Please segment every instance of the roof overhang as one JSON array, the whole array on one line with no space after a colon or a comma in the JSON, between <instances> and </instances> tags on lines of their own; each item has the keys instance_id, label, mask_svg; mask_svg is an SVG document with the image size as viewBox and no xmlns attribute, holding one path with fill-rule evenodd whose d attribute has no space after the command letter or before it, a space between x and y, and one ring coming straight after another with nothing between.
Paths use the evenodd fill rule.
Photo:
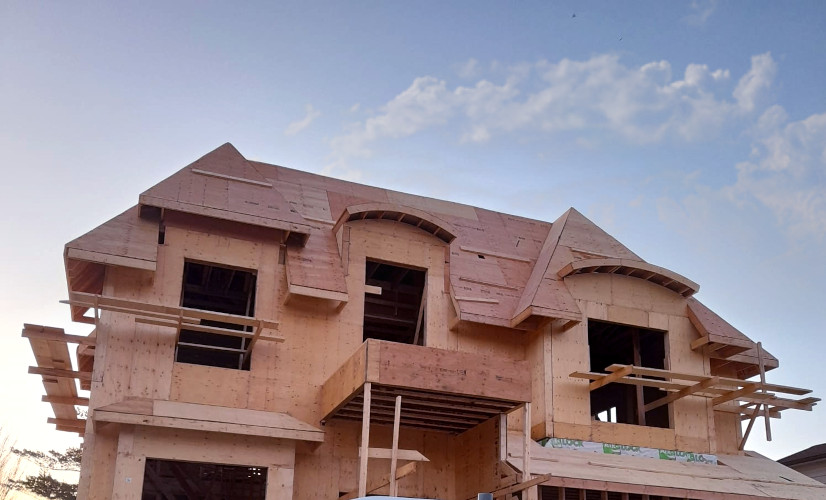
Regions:
<instances>
[{"instance_id":1,"label":"roof overhang","mask_svg":"<svg viewBox=\"0 0 826 500\"><path fill-rule=\"evenodd\" d=\"M343 224L353 221L362 220L388 220L410 225L420 229L436 237L449 244L456 238L457 232L449 223L427 212L411 207L398 204L386 203L364 203L366 204L352 205L347 207L343 210L333 228L333 233L337 233Z\"/></svg>"},{"instance_id":2,"label":"roof overhang","mask_svg":"<svg viewBox=\"0 0 826 500\"><path fill-rule=\"evenodd\" d=\"M646 280L671 290L687 298L700 290L698 284L680 275L669 270L646 262L613 258L595 258L575 261L568 264L558 271L559 278L564 278L572 275L593 273L600 274L618 274Z\"/></svg>"}]
</instances>

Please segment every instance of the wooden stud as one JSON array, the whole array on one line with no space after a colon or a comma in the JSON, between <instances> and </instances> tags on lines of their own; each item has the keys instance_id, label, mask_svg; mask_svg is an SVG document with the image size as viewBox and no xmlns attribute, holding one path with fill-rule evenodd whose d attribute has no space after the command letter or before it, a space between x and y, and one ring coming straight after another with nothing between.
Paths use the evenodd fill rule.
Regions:
<instances>
[{"instance_id":1,"label":"wooden stud","mask_svg":"<svg viewBox=\"0 0 826 500\"><path fill-rule=\"evenodd\" d=\"M398 492L396 478L396 469L398 457L398 448L399 430L401 409L402 397L397 395L395 403L394 421L393 428L393 439L391 451L390 483L390 496L397 496Z\"/></svg>"},{"instance_id":2,"label":"wooden stud","mask_svg":"<svg viewBox=\"0 0 826 500\"><path fill-rule=\"evenodd\" d=\"M371 382L366 382L363 387L364 397L362 415L361 448L365 450L369 449L370 418L371 402ZM360 457L359 468L358 497L366 496L367 492L367 470L369 454L365 453Z\"/></svg>"}]
</instances>

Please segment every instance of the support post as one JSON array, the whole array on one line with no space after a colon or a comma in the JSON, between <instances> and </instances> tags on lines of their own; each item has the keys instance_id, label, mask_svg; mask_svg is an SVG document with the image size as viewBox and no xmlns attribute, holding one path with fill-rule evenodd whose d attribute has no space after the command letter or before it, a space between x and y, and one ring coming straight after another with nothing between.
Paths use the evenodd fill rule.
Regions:
<instances>
[{"instance_id":1,"label":"support post","mask_svg":"<svg viewBox=\"0 0 826 500\"><path fill-rule=\"evenodd\" d=\"M529 481L532 477L530 472L531 466L530 446L531 440L531 403L527 401L524 405L524 413L523 420L524 428L523 451L523 482ZM535 485L525 490L525 500L537 500L537 493L538 489Z\"/></svg>"},{"instance_id":2,"label":"support post","mask_svg":"<svg viewBox=\"0 0 826 500\"><path fill-rule=\"evenodd\" d=\"M397 394L395 404L393 438L391 453L390 487L390 496L398 496L398 487L396 475L398 455L398 445L402 396Z\"/></svg>"},{"instance_id":3,"label":"support post","mask_svg":"<svg viewBox=\"0 0 826 500\"><path fill-rule=\"evenodd\" d=\"M757 346L758 362L759 366L762 391L765 392L765 369L762 345L762 343L758 341ZM765 404L763 405L766 437L767 441L772 441L769 406Z\"/></svg>"},{"instance_id":4,"label":"support post","mask_svg":"<svg viewBox=\"0 0 826 500\"><path fill-rule=\"evenodd\" d=\"M367 493L367 468L369 455L368 451L369 447L370 415L371 401L371 383L367 381L364 385L361 441L362 452L360 457L359 472L359 476L358 497L364 497Z\"/></svg>"}]
</instances>

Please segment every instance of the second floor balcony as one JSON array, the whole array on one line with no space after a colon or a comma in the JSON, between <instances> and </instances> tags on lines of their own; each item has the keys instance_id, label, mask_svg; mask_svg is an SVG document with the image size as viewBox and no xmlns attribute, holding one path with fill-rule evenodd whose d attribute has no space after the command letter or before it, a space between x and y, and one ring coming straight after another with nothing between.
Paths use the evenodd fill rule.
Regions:
<instances>
[{"instance_id":1,"label":"second floor balcony","mask_svg":"<svg viewBox=\"0 0 826 500\"><path fill-rule=\"evenodd\" d=\"M396 396L402 396L400 422L402 426L454 433L461 433L499 414L509 412L531 401L531 379L527 362L502 359L479 354L447 350L369 339L323 384L321 401L324 420L340 419L358 421L362 419L365 395L369 393L371 423L393 425Z\"/></svg>"}]
</instances>

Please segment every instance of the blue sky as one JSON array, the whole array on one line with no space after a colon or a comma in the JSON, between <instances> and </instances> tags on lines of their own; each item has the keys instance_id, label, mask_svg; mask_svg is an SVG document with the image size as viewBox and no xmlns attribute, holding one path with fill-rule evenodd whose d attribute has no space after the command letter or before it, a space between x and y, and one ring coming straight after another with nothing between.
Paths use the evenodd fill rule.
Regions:
<instances>
[{"instance_id":1,"label":"blue sky","mask_svg":"<svg viewBox=\"0 0 826 500\"><path fill-rule=\"evenodd\" d=\"M64 327L85 334L85 326L68 324L61 253L63 244L137 202L137 194L224 142L231 142L249 158L549 221L573 205L645 259L685 275L702 286L699 298L782 360L781 368L769 374L770 381L808 387L826 396L826 383L816 370L826 349L821 316L826 292L826 6L821 2L358 2L247 3L191 2L30 2L0 1L0 155L4 276L0 289L4 384L0 420L30 446L64 446L72 440L46 426L49 407L38 402L41 389L36 377L24 375L32 356L17 333L24 321ZM775 441L762 443L762 425L757 426L749 445L775 459L826 439L821 408L812 413L789 411L773 427Z\"/></svg>"}]
</instances>

